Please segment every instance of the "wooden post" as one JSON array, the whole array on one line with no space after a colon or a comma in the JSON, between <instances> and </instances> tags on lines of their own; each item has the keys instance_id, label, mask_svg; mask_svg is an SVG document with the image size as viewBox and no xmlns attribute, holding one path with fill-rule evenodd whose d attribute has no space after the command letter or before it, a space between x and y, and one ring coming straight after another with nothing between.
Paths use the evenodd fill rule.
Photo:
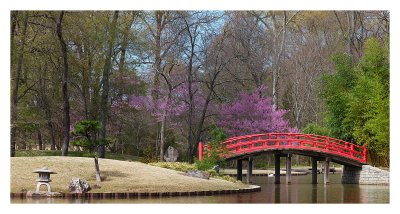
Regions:
<instances>
[{"instance_id":1,"label":"wooden post","mask_svg":"<svg viewBox=\"0 0 400 214\"><path fill-rule=\"evenodd\" d=\"M247 179L247 183L250 184L251 182L252 176L253 162L253 158L251 155L248 159L247 171L247 175L246 177Z\"/></svg>"},{"instance_id":2,"label":"wooden post","mask_svg":"<svg viewBox=\"0 0 400 214\"><path fill-rule=\"evenodd\" d=\"M275 153L275 184L280 184L280 155L279 153Z\"/></svg>"},{"instance_id":3,"label":"wooden post","mask_svg":"<svg viewBox=\"0 0 400 214\"><path fill-rule=\"evenodd\" d=\"M241 182L242 178L242 159L238 159L237 162L237 180L240 180Z\"/></svg>"},{"instance_id":4,"label":"wooden post","mask_svg":"<svg viewBox=\"0 0 400 214\"><path fill-rule=\"evenodd\" d=\"M354 144L351 144L350 149L350 153L351 157L354 157Z\"/></svg>"},{"instance_id":5,"label":"wooden post","mask_svg":"<svg viewBox=\"0 0 400 214\"><path fill-rule=\"evenodd\" d=\"M288 154L286 158L286 182L287 184L291 184L291 160L292 154Z\"/></svg>"},{"instance_id":6,"label":"wooden post","mask_svg":"<svg viewBox=\"0 0 400 214\"><path fill-rule=\"evenodd\" d=\"M330 158L325 158L324 165L324 184L328 184L330 183L329 178L329 173L330 169L329 168Z\"/></svg>"},{"instance_id":7,"label":"wooden post","mask_svg":"<svg viewBox=\"0 0 400 214\"><path fill-rule=\"evenodd\" d=\"M317 178L317 159L313 157L312 158L311 160L312 164L312 184L316 184L318 183Z\"/></svg>"},{"instance_id":8,"label":"wooden post","mask_svg":"<svg viewBox=\"0 0 400 214\"><path fill-rule=\"evenodd\" d=\"M367 162L367 148L365 143L363 146L363 159L366 164Z\"/></svg>"},{"instance_id":9,"label":"wooden post","mask_svg":"<svg viewBox=\"0 0 400 214\"><path fill-rule=\"evenodd\" d=\"M203 144L204 143L200 142L198 144L198 158L201 162L203 154L203 151L204 147L203 149Z\"/></svg>"}]
</instances>

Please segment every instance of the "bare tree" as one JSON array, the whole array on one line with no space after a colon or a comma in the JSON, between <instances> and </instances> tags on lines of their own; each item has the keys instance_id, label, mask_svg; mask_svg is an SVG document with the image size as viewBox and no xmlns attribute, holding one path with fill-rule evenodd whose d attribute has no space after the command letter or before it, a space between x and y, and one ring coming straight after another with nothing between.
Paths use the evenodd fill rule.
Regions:
<instances>
[{"instance_id":1,"label":"bare tree","mask_svg":"<svg viewBox=\"0 0 400 214\"><path fill-rule=\"evenodd\" d=\"M110 32L110 35L108 41L108 50L107 48L106 58L104 66L102 81L102 91L100 107L100 117L101 127L99 135L99 139L101 143L99 147L99 157L104 159L105 155L105 148L104 143L106 139L106 129L108 113L108 107L109 85L109 78L111 71L112 66L111 65L111 59L113 52L114 44L116 36L117 21L118 19L119 11L115 11L113 15Z\"/></svg>"},{"instance_id":2,"label":"bare tree","mask_svg":"<svg viewBox=\"0 0 400 214\"><path fill-rule=\"evenodd\" d=\"M16 124L15 124L18 118L17 108L18 106L18 97L19 83L21 78L21 74L24 55L25 50L26 40L28 21L28 12L23 12L23 20L22 27L21 44L18 53L15 72L13 84L12 96L11 119L11 157L15 157L16 136L17 128ZM13 21L11 35L12 41L11 39L12 45L12 47L16 45L13 44L15 43L14 38L16 21L16 15L14 11L13 14L15 14Z\"/></svg>"}]
</instances>

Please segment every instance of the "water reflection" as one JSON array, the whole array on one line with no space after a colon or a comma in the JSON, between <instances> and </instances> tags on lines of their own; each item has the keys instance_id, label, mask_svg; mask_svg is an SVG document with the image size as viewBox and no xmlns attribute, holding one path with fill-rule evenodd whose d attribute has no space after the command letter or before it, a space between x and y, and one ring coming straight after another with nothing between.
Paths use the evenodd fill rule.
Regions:
<instances>
[{"instance_id":1,"label":"water reflection","mask_svg":"<svg viewBox=\"0 0 400 214\"><path fill-rule=\"evenodd\" d=\"M311 187L311 202L313 203L317 203L317 197L318 199L317 194L318 194L317 189L317 184L312 184L310 185Z\"/></svg>"},{"instance_id":2,"label":"water reflection","mask_svg":"<svg viewBox=\"0 0 400 214\"><path fill-rule=\"evenodd\" d=\"M258 176L253 178L254 185L260 185L262 189L260 192L212 196L180 197L160 198L134 199L58 199L54 198L36 199L12 199L10 203L389 203L389 186L369 185L344 185L340 184L341 178L340 174L329 175L331 183L327 185L323 185L323 179L322 175L318 175L318 180L319 184L311 184L311 176L293 176L291 185L285 184L285 177L281 177L281 185L274 185L274 177L268 177Z\"/></svg>"},{"instance_id":3,"label":"water reflection","mask_svg":"<svg viewBox=\"0 0 400 214\"><path fill-rule=\"evenodd\" d=\"M275 191L275 203L280 203L280 194L281 196L280 192L281 194L280 189L280 185L275 185L274 188L275 188L274 193Z\"/></svg>"}]
</instances>

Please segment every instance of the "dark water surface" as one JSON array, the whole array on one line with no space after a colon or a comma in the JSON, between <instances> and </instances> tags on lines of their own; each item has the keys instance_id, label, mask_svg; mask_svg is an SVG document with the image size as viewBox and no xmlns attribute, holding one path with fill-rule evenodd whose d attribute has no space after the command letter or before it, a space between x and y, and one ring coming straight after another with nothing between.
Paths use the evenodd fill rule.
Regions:
<instances>
[{"instance_id":1,"label":"dark water surface","mask_svg":"<svg viewBox=\"0 0 400 214\"><path fill-rule=\"evenodd\" d=\"M311 175L301 176L292 176L292 185L286 185L284 176L281 177L282 184L278 185L274 185L274 177L259 176L253 177L254 184L261 186L261 191L253 193L245 193L228 195L208 196L202 196L158 198L136 199L58 199L54 198L44 199L12 199L10 203L389 203L389 186L379 185L344 185L340 183L341 179L341 174L330 174L330 179L331 183L328 185L323 185L323 175L318 175L318 180L319 184L311 185Z\"/></svg>"}]
</instances>

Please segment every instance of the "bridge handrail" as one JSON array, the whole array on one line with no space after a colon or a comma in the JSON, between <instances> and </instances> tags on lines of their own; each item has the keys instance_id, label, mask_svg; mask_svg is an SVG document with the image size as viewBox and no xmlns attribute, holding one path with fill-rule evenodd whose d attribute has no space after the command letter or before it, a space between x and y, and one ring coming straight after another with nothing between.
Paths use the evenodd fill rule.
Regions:
<instances>
[{"instance_id":1,"label":"bridge handrail","mask_svg":"<svg viewBox=\"0 0 400 214\"><path fill-rule=\"evenodd\" d=\"M363 163L367 163L367 154L366 145L360 146L338 139L314 134L292 133L265 133L263 134L256 134L233 137L226 140L222 143L229 152L231 154L225 155L226 158L235 155L256 151L268 149L287 148L318 151L343 156ZM205 146L200 141L199 146L199 159L202 159L203 154L209 151L211 147Z\"/></svg>"}]
</instances>

